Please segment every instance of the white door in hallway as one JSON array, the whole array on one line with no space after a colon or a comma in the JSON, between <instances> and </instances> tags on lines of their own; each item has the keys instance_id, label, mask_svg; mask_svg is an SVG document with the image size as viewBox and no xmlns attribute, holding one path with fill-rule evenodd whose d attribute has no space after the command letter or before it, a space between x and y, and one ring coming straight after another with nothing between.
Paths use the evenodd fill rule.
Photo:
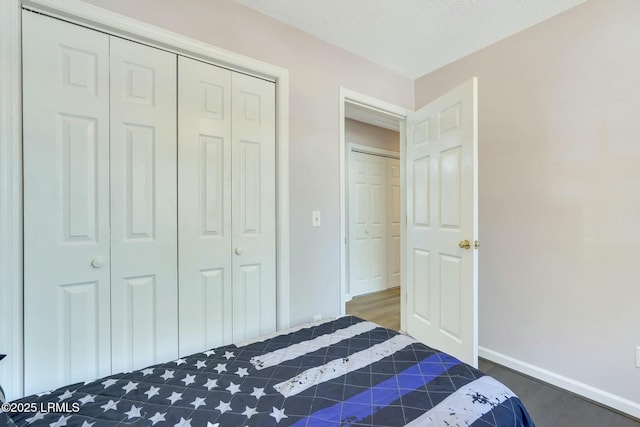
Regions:
<instances>
[{"instance_id":1,"label":"white door in hallway","mask_svg":"<svg viewBox=\"0 0 640 427\"><path fill-rule=\"evenodd\" d=\"M387 205L386 166L385 157L353 151L350 154L349 187L349 292L352 297L363 294L387 289Z\"/></svg>"},{"instance_id":2,"label":"white door in hallway","mask_svg":"<svg viewBox=\"0 0 640 427\"><path fill-rule=\"evenodd\" d=\"M386 160L387 186L387 252L387 287L390 288L401 286L401 188L400 159L388 158Z\"/></svg>"},{"instance_id":3,"label":"white door in hallway","mask_svg":"<svg viewBox=\"0 0 640 427\"><path fill-rule=\"evenodd\" d=\"M406 131L407 235L406 248L407 299L406 310L407 332L427 345L446 352L471 365L477 366L477 251L473 248L477 237L477 79L473 78L414 113L408 116Z\"/></svg>"}]
</instances>

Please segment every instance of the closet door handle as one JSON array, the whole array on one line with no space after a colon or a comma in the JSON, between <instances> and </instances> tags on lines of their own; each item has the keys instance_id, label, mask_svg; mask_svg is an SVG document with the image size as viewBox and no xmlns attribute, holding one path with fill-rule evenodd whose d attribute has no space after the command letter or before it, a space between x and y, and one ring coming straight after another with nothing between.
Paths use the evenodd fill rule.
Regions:
<instances>
[{"instance_id":1,"label":"closet door handle","mask_svg":"<svg viewBox=\"0 0 640 427\"><path fill-rule=\"evenodd\" d=\"M95 257L91 262L91 266L95 268L100 268L104 266L104 261L102 257Z\"/></svg>"},{"instance_id":2,"label":"closet door handle","mask_svg":"<svg viewBox=\"0 0 640 427\"><path fill-rule=\"evenodd\" d=\"M244 253L244 249L240 247L238 247L235 249L235 253L238 255L242 255Z\"/></svg>"}]
</instances>

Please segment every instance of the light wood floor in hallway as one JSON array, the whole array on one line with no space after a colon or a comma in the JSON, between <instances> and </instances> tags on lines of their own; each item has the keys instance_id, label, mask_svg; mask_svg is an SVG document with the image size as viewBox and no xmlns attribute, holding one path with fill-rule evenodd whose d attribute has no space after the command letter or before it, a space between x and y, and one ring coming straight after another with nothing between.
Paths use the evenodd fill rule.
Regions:
<instances>
[{"instance_id":1,"label":"light wood floor in hallway","mask_svg":"<svg viewBox=\"0 0 640 427\"><path fill-rule=\"evenodd\" d=\"M479 365L480 369L505 384L520 397L535 423L537 427L640 427L640 420L636 420L591 402L571 393L527 376L484 359L479 359ZM347 303L346 312L377 323L394 330L400 330L400 288L395 288L384 291L356 297Z\"/></svg>"},{"instance_id":2,"label":"light wood floor in hallway","mask_svg":"<svg viewBox=\"0 0 640 427\"><path fill-rule=\"evenodd\" d=\"M398 331L400 330L400 288L396 287L379 292L355 297L345 305L347 314L354 315L379 324L387 328Z\"/></svg>"}]
</instances>

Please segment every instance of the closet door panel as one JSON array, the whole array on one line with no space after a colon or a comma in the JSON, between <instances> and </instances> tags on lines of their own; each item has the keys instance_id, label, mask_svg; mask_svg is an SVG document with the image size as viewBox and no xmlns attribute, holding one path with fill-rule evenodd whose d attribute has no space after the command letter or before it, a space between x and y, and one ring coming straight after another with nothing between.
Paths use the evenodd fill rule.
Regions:
<instances>
[{"instance_id":1,"label":"closet door panel","mask_svg":"<svg viewBox=\"0 0 640 427\"><path fill-rule=\"evenodd\" d=\"M111 371L110 349L109 198L109 148L108 37L103 34L29 12L23 11L24 224L24 333L25 393L29 394L76 382L108 375Z\"/></svg>"},{"instance_id":2,"label":"closet door panel","mask_svg":"<svg viewBox=\"0 0 640 427\"><path fill-rule=\"evenodd\" d=\"M274 331L276 327L276 285L275 186L275 84L235 72L232 77L232 142L233 245L233 340L236 341Z\"/></svg>"},{"instance_id":3,"label":"closet door panel","mask_svg":"<svg viewBox=\"0 0 640 427\"><path fill-rule=\"evenodd\" d=\"M387 273L388 277L387 284L388 288L400 286L400 273L401 269L400 254L401 208L400 167L400 159L386 158L387 172L387 189L388 193L387 200L387 230L388 252Z\"/></svg>"},{"instance_id":4,"label":"closet door panel","mask_svg":"<svg viewBox=\"0 0 640 427\"><path fill-rule=\"evenodd\" d=\"M370 292L370 266L371 254L369 234L368 230L369 222L370 203L368 155L360 152L350 151L349 156L350 165L349 172L349 257L349 293L351 297Z\"/></svg>"},{"instance_id":5,"label":"closet door panel","mask_svg":"<svg viewBox=\"0 0 640 427\"><path fill-rule=\"evenodd\" d=\"M370 242L370 257L369 261L370 283L370 292L376 292L387 288L387 203L386 158L374 155L368 155L368 161L370 204L368 209L369 221L367 229Z\"/></svg>"},{"instance_id":6,"label":"closet door panel","mask_svg":"<svg viewBox=\"0 0 640 427\"><path fill-rule=\"evenodd\" d=\"M178 149L179 221L179 278L180 354L185 355L232 342L232 300L231 235L231 71L187 58L179 57L179 99L178 106L179 136Z\"/></svg>"},{"instance_id":7,"label":"closet door panel","mask_svg":"<svg viewBox=\"0 0 640 427\"><path fill-rule=\"evenodd\" d=\"M349 184L349 292L352 297L358 295L380 291L387 288L387 263L388 243L387 229L388 207L387 158L381 156L352 151L348 154L350 158Z\"/></svg>"},{"instance_id":8,"label":"closet door panel","mask_svg":"<svg viewBox=\"0 0 640 427\"><path fill-rule=\"evenodd\" d=\"M117 372L132 370L178 357L177 259L177 177L176 154L177 125L176 114L177 92L176 55L136 43L112 37L110 50L111 60L111 215L112 235L111 254L113 371Z\"/></svg>"}]
</instances>

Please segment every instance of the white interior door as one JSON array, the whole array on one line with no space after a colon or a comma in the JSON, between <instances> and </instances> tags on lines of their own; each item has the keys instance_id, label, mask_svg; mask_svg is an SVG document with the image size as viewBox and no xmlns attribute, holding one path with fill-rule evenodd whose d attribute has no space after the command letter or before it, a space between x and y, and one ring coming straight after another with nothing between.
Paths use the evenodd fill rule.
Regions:
<instances>
[{"instance_id":1,"label":"white interior door","mask_svg":"<svg viewBox=\"0 0 640 427\"><path fill-rule=\"evenodd\" d=\"M24 333L25 393L29 394L76 382L107 375L111 373L109 209L109 38L104 34L24 11L23 16L24 224Z\"/></svg>"},{"instance_id":2,"label":"white interior door","mask_svg":"<svg viewBox=\"0 0 640 427\"><path fill-rule=\"evenodd\" d=\"M401 191L400 159L388 158L386 160L387 186L387 271L387 288L397 287L401 285Z\"/></svg>"},{"instance_id":3,"label":"white interior door","mask_svg":"<svg viewBox=\"0 0 640 427\"><path fill-rule=\"evenodd\" d=\"M385 157L364 153L352 151L350 157L349 183L350 187L349 198L349 292L351 297L359 295L383 290L387 288L387 173Z\"/></svg>"},{"instance_id":4,"label":"white interior door","mask_svg":"<svg viewBox=\"0 0 640 427\"><path fill-rule=\"evenodd\" d=\"M110 41L110 66L111 230L112 370L116 372L132 370L177 358L178 352L177 258L176 107L177 97L176 55L126 40L112 37Z\"/></svg>"},{"instance_id":5,"label":"white interior door","mask_svg":"<svg viewBox=\"0 0 640 427\"><path fill-rule=\"evenodd\" d=\"M231 144L231 71L179 56L179 101L178 105L179 129L178 169L179 201L179 279L180 355L186 355L232 342L233 337L232 318L232 279Z\"/></svg>"},{"instance_id":6,"label":"white interior door","mask_svg":"<svg viewBox=\"0 0 640 427\"><path fill-rule=\"evenodd\" d=\"M276 247L275 136L275 83L238 73L232 73L232 182L233 308L233 341L237 341L275 331L276 327Z\"/></svg>"},{"instance_id":7,"label":"white interior door","mask_svg":"<svg viewBox=\"0 0 640 427\"><path fill-rule=\"evenodd\" d=\"M448 353L469 364L477 366L477 253L473 248L477 237L477 80L475 77L407 117L406 175L407 191L407 249L406 253L407 295L407 332L430 346ZM465 241L469 242L468 248L461 247Z\"/></svg>"}]
</instances>

